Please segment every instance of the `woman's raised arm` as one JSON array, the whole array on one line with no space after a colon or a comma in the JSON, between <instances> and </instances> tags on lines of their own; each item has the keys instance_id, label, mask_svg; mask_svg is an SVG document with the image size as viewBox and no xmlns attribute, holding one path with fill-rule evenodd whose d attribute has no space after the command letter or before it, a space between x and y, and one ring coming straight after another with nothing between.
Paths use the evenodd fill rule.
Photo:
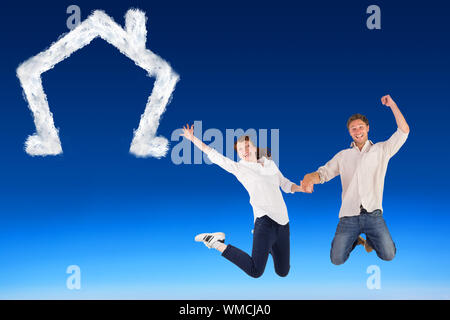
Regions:
<instances>
[{"instance_id":1,"label":"woman's raised arm","mask_svg":"<svg viewBox=\"0 0 450 320\"><path fill-rule=\"evenodd\" d=\"M194 126L193 124L190 128L188 123L186 126L183 126L183 133L180 135L186 138L196 145L200 150L206 153L211 150L211 148L201 141L201 140L194 136L193 132Z\"/></svg>"},{"instance_id":2,"label":"woman's raised arm","mask_svg":"<svg viewBox=\"0 0 450 320\"><path fill-rule=\"evenodd\" d=\"M239 171L239 167L238 163L224 156L218 152L201 141L201 140L194 136L193 131L193 124L190 128L188 123L183 129L183 133L181 135L189 140L202 151L207 155L211 162L219 166L225 170L235 175L237 175Z\"/></svg>"}]
</instances>

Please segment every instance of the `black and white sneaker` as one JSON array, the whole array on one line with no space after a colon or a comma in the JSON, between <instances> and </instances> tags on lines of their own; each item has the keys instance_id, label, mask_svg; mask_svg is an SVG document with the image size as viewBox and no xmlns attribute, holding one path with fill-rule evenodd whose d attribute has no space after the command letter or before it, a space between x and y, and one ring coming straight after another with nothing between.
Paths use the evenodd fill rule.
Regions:
<instances>
[{"instance_id":1,"label":"black and white sneaker","mask_svg":"<svg viewBox=\"0 0 450 320\"><path fill-rule=\"evenodd\" d=\"M215 248L216 245L220 243L224 243L225 238L225 234L221 232L217 232L215 233L205 233L199 234L195 237L195 241L198 242L202 242L209 248Z\"/></svg>"}]
</instances>

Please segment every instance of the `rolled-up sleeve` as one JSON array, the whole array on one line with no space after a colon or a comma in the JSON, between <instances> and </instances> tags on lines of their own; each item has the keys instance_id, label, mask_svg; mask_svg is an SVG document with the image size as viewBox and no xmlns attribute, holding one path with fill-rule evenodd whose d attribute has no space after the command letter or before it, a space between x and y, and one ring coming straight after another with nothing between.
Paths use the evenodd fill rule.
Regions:
<instances>
[{"instance_id":1,"label":"rolled-up sleeve","mask_svg":"<svg viewBox=\"0 0 450 320\"><path fill-rule=\"evenodd\" d=\"M239 164L236 162L224 156L212 148L209 148L209 150L205 152L210 160L211 160L211 162L219 166L228 172L233 174L236 175L239 171Z\"/></svg>"},{"instance_id":2,"label":"rolled-up sleeve","mask_svg":"<svg viewBox=\"0 0 450 320\"><path fill-rule=\"evenodd\" d=\"M337 154L323 166L319 167L317 171L319 175L320 179L320 183L322 184L325 182L327 182L335 177L340 174L339 167L339 159L341 155L341 152Z\"/></svg>"},{"instance_id":3,"label":"rolled-up sleeve","mask_svg":"<svg viewBox=\"0 0 450 320\"><path fill-rule=\"evenodd\" d=\"M396 132L387 140L383 142L382 141L384 151L386 156L391 157L395 155L406 141L408 137L409 134L404 132L400 129L398 128Z\"/></svg>"}]
</instances>

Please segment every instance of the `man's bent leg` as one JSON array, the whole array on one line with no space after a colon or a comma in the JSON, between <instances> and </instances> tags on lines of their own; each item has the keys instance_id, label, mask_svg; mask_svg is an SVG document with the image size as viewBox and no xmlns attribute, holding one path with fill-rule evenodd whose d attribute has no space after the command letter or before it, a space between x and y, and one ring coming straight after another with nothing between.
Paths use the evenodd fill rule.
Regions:
<instances>
[{"instance_id":1,"label":"man's bent leg","mask_svg":"<svg viewBox=\"0 0 450 320\"><path fill-rule=\"evenodd\" d=\"M339 224L338 224L334 238L332 242L330 254L331 262L336 265L343 264L348 258L351 252L355 247L357 243L358 237L360 235L359 216L354 216L350 217L346 217L340 218Z\"/></svg>"},{"instance_id":2,"label":"man's bent leg","mask_svg":"<svg viewBox=\"0 0 450 320\"><path fill-rule=\"evenodd\" d=\"M368 242L376 252L380 259L388 261L392 260L395 256L396 252L396 248L386 224L384 219L380 210L377 210L372 213L366 215L364 223L364 228L363 232L365 233Z\"/></svg>"}]
</instances>

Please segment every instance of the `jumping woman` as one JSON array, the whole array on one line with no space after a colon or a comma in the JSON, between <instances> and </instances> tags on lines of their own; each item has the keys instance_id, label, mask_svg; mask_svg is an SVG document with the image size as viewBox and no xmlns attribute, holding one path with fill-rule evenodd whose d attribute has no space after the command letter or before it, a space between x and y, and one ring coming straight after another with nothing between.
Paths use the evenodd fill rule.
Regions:
<instances>
[{"instance_id":1,"label":"jumping woman","mask_svg":"<svg viewBox=\"0 0 450 320\"><path fill-rule=\"evenodd\" d=\"M275 272L282 277L287 276L290 268L290 243L289 220L287 210L280 188L286 193L305 192L304 188L293 183L284 177L274 162L267 157L263 156L261 150L253 144L249 136L241 136L235 143L234 148L241 160L237 163L215 151L193 135L193 124L190 128L187 123L181 135L192 142L209 157L212 163L216 164L236 177L248 191L254 215L253 247L251 256L234 246L225 244L225 234L221 232L200 234L195 237L195 241L202 242L209 248L213 248L221 252L223 257L235 264L250 276L256 278L260 277L263 273L270 253L273 257Z\"/></svg>"}]
</instances>

